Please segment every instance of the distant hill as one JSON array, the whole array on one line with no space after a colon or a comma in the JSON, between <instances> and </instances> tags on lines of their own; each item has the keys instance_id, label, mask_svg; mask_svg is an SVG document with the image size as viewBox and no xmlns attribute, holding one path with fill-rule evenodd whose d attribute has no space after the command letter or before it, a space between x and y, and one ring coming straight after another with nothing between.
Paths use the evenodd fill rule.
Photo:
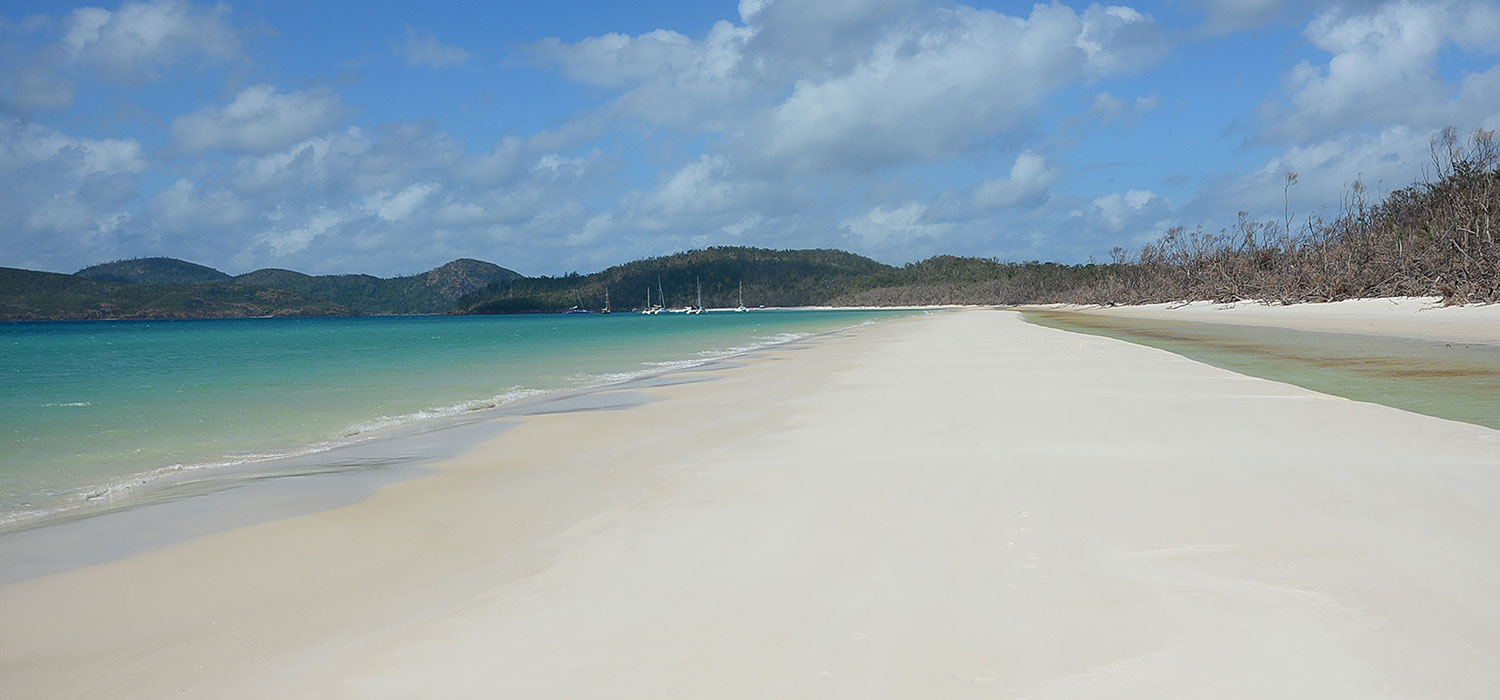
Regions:
<instances>
[{"instance_id":1,"label":"distant hill","mask_svg":"<svg viewBox=\"0 0 1500 700\"><path fill-rule=\"evenodd\" d=\"M491 263L469 259L459 259L421 274L391 278L380 278L362 274L311 276L284 269L262 269L233 278L234 283L271 286L294 290L311 297L338 304L360 314L374 315L443 313L452 309L456 300L491 284L505 283L522 278L521 274Z\"/></svg>"},{"instance_id":2,"label":"distant hill","mask_svg":"<svg viewBox=\"0 0 1500 700\"><path fill-rule=\"evenodd\" d=\"M856 279L894 268L856 254L835 250L778 250L744 247L716 247L625 263L593 274L524 278L490 285L457 301L457 313L517 313L561 311L575 305L602 309L607 289L614 309L633 309L645 306L648 287L654 304L662 303L664 293L666 306L680 307L696 303L699 282L706 307L732 307L737 305L741 282L746 306L792 306L820 304L847 290Z\"/></svg>"},{"instance_id":3,"label":"distant hill","mask_svg":"<svg viewBox=\"0 0 1500 700\"><path fill-rule=\"evenodd\" d=\"M329 316L350 315L350 310L339 305L307 297L291 290L269 287L216 282L192 284L135 284L94 280L71 275L6 268L0 268L0 319L9 320L226 318L270 316Z\"/></svg>"},{"instance_id":4,"label":"distant hill","mask_svg":"<svg viewBox=\"0 0 1500 700\"><path fill-rule=\"evenodd\" d=\"M96 281L135 284L190 284L225 281L232 279L229 275L213 268L177 259L164 257L152 257L122 260L90 266L76 272L75 276Z\"/></svg>"},{"instance_id":5,"label":"distant hill","mask_svg":"<svg viewBox=\"0 0 1500 700\"><path fill-rule=\"evenodd\" d=\"M1036 263L1006 263L987 259L940 256L898 268L838 249L778 250L743 247L714 247L629 262L587 275L528 277L488 262L462 258L417 275L387 278L359 274L314 276L286 269L263 269L233 277L204 266L168 258L137 259L93 266L73 275L0 268L0 319L205 318L249 316L362 315L458 313L549 313L579 305L592 309L603 308L607 292L615 310L643 308L649 288L652 302L678 308L697 302L700 284L705 307L732 307L738 304L741 285L746 306L871 305L1016 303L1051 297L1098 278L1103 268Z\"/></svg>"},{"instance_id":6,"label":"distant hill","mask_svg":"<svg viewBox=\"0 0 1500 700\"><path fill-rule=\"evenodd\" d=\"M0 267L0 320L40 320L129 318L210 318L256 316L306 316L428 314L449 312L460 297L489 285L521 278L521 274L481 260L459 259L421 274L385 279L364 275L312 276L290 270L263 269L235 277L209 267L171 258L141 258L93 265L71 275Z\"/></svg>"},{"instance_id":7,"label":"distant hill","mask_svg":"<svg viewBox=\"0 0 1500 700\"><path fill-rule=\"evenodd\" d=\"M1095 282L1105 271L1105 267L1035 262L1016 263L980 258L941 255L898 268L840 250L774 250L740 247L717 247L631 262L588 275L526 278L492 286L458 301L457 313L501 313L558 312L576 304L593 309L601 308L606 288L616 310L643 308L648 287L654 303L659 303L658 278L668 307L679 307L696 302L697 284L701 282L705 307L736 307L741 282L746 306L881 306L1025 303L1054 298L1081 285Z\"/></svg>"}]
</instances>

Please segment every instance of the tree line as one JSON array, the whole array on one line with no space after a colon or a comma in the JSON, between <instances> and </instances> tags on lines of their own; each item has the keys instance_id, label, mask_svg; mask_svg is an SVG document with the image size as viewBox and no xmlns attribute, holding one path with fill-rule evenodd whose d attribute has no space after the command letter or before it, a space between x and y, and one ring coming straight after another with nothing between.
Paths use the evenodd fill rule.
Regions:
<instances>
[{"instance_id":1,"label":"tree line","mask_svg":"<svg viewBox=\"0 0 1500 700\"><path fill-rule=\"evenodd\" d=\"M1399 296L1440 296L1447 304L1500 302L1500 252L1495 223L1500 211L1500 153L1492 131L1477 130L1464 140L1450 127L1432 140L1429 179L1398 190L1378 202L1370 202L1367 187L1357 181L1350 186L1337 216L1327 220L1314 215L1294 224L1288 206L1281 221L1256 221L1242 211L1235 226L1213 233L1176 227L1133 254L1116 247L1109 264L1072 266L937 258L912 265L887 276L892 284L854 290L838 297L836 303L868 305L1073 303L1115 305L1204 300L1223 302L1258 300L1273 303L1326 302L1352 298ZM1285 174L1283 197L1297 181L1296 173Z\"/></svg>"}]
</instances>

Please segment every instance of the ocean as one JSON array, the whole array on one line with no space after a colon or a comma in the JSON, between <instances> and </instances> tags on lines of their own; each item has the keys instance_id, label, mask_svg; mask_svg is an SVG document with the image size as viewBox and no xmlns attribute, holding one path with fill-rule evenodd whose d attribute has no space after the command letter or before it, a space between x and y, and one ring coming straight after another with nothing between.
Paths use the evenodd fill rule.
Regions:
<instances>
[{"instance_id":1,"label":"ocean","mask_svg":"<svg viewBox=\"0 0 1500 700\"><path fill-rule=\"evenodd\" d=\"M318 471L318 455L346 446L476 416L523 399L616 383L691 366L775 344L913 313L900 311L758 310L746 313L483 316L393 317L0 323L0 532L149 499L155 490L197 480L254 479L286 472L257 468L301 455L299 470Z\"/></svg>"}]
</instances>

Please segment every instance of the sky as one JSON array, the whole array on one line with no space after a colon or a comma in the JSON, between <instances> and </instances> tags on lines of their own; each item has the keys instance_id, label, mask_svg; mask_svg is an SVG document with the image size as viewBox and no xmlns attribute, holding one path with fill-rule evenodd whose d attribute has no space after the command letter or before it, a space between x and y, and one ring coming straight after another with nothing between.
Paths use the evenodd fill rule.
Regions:
<instances>
[{"instance_id":1,"label":"sky","mask_svg":"<svg viewBox=\"0 0 1500 700\"><path fill-rule=\"evenodd\" d=\"M1176 226L1214 231L1234 225L1241 210L1266 221L1337 216L1356 180L1376 196L1431 177L1430 140L1446 126L1463 133L1500 127L1500 1L1169 0L1126 4L959 2L924 0L707 0L393 3L156 0L100 6L6 0L0 3L0 266L64 272L120 258L170 255L237 274L268 266L312 273L414 274L463 256L487 260L529 275L587 273L629 260L718 245L845 249L897 266L941 254L1073 263L1109 261L1113 248L1136 249Z\"/></svg>"}]
</instances>

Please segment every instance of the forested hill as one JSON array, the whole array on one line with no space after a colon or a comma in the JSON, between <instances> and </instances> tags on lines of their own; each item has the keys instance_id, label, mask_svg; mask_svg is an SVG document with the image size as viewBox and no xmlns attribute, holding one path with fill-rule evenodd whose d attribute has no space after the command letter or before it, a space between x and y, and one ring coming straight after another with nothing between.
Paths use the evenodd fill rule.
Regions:
<instances>
[{"instance_id":1,"label":"forested hill","mask_svg":"<svg viewBox=\"0 0 1500 700\"><path fill-rule=\"evenodd\" d=\"M161 257L122 260L90 266L78 271L75 276L100 282L145 285L170 284L190 284L228 281L233 279L230 275L209 267L177 259Z\"/></svg>"},{"instance_id":2,"label":"forested hill","mask_svg":"<svg viewBox=\"0 0 1500 700\"><path fill-rule=\"evenodd\" d=\"M823 304L850 288L854 281L894 269L871 259L838 250L775 250L741 247L716 247L624 263L593 274L522 278L493 284L459 300L456 310L461 313L516 313L563 310L576 305L596 310L603 307L607 290L613 309L644 308L649 293L652 304L681 307L697 303L700 283L704 307L737 306L742 284L746 306L793 306Z\"/></svg>"},{"instance_id":3,"label":"forested hill","mask_svg":"<svg viewBox=\"0 0 1500 700\"><path fill-rule=\"evenodd\" d=\"M235 277L211 268L172 258L142 258L94 265L71 275L0 267L0 320L26 320L180 318L230 318L234 317L429 314L449 312L460 297L490 284L522 277L518 273L481 260L459 259L419 275L390 278L356 275L311 276L287 270L263 269Z\"/></svg>"},{"instance_id":4,"label":"forested hill","mask_svg":"<svg viewBox=\"0 0 1500 700\"><path fill-rule=\"evenodd\" d=\"M735 307L739 302L742 287L745 306L984 304L1031 300L1044 293L1089 283L1098 278L1099 270L1095 265L1071 266L1048 263L1006 263L988 259L941 256L897 268L851 253L832 249L778 250L742 247L716 247L629 262L593 274L524 278L493 284L458 301L456 313L505 313L556 312L575 306L601 310L607 291L614 311L644 308L649 292L651 304L677 308L697 303L700 284L705 308Z\"/></svg>"}]
</instances>

